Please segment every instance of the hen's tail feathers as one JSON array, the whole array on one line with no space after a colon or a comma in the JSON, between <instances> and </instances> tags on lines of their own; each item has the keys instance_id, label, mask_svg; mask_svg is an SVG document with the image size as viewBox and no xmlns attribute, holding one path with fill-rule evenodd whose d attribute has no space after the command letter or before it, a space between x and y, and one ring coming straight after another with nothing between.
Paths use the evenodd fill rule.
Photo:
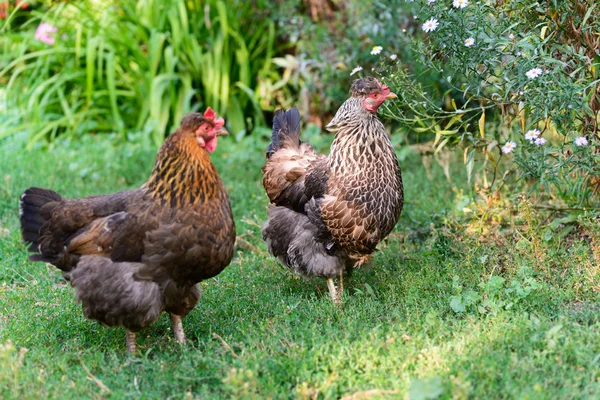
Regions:
<instances>
[{"instance_id":1,"label":"hen's tail feathers","mask_svg":"<svg viewBox=\"0 0 600 400\"><path fill-rule=\"evenodd\" d=\"M300 130L301 118L298 110L295 106L285 112L281 109L277 110L274 117L273 122L272 139L267 152L267 159L271 157L278 150L287 146L291 146L298 147L302 143L299 138L300 136Z\"/></svg>"},{"instance_id":2,"label":"hen's tail feathers","mask_svg":"<svg viewBox=\"0 0 600 400\"><path fill-rule=\"evenodd\" d=\"M26 190L21 197L19 206L21 227L22 236L25 242L30 242L29 251L33 252L37 251L38 246L39 232L46 219L40 213L41 208L45 205L52 202L59 202L63 200L62 196L52 190L32 187Z\"/></svg>"}]
</instances>

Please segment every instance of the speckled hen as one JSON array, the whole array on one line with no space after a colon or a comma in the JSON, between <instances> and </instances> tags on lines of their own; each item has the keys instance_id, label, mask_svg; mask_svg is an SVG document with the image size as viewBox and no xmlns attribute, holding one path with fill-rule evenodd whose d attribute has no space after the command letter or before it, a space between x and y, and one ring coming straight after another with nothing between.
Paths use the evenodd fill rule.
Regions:
<instances>
[{"instance_id":1,"label":"speckled hen","mask_svg":"<svg viewBox=\"0 0 600 400\"><path fill-rule=\"evenodd\" d=\"M30 243L31 260L47 262L57 266L75 289L85 316L110 326L124 326L127 330L127 352L134 352L136 348L135 333L156 320L163 311L169 312L176 340L186 342L181 319L195 307L200 295L197 283L220 273L232 261L235 231L228 194L208 154L216 149L218 136L228 133L223 129L224 121L208 108L204 114L190 113L183 118L179 128L166 139L158 154L151 176L141 188L112 194L70 200L49 189L28 188L19 200L23 240Z\"/></svg>"},{"instance_id":2,"label":"speckled hen","mask_svg":"<svg viewBox=\"0 0 600 400\"><path fill-rule=\"evenodd\" d=\"M285 112L279 110L274 117L272 139L267 154L267 161L263 169L263 184L271 203L267 220L261 232L270 252L293 271L308 276L325 277L334 303L341 304L344 272L367 262L381 241L391 232L399 218L403 205L403 189L401 173L395 153L385 128L376 115L377 110L386 99L396 98L389 88L374 78L368 77L352 82L351 97L345 101L326 128L336 134L329 155L317 154L310 145L300 140L300 115L295 107ZM338 288L335 284L334 278L338 279Z\"/></svg>"}]
</instances>

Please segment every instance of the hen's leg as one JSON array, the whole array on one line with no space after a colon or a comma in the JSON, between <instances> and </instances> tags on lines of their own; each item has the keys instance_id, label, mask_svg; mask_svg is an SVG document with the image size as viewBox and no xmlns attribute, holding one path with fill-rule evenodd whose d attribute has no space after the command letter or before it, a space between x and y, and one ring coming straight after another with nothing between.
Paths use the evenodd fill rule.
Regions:
<instances>
[{"instance_id":1,"label":"hen's leg","mask_svg":"<svg viewBox=\"0 0 600 400\"><path fill-rule=\"evenodd\" d=\"M132 354L136 352L136 333L129 330L126 330L126 349L127 353Z\"/></svg>"},{"instance_id":2,"label":"hen's leg","mask_svg":"<svg viewBox=\"0 0 600 400\"><path fill-rule=\"evenodd\" d=\"M339 300L339 301L341 305L342 295L344 290L343 279L343 273L340 273L339 278L338 292Z\"/></svg>"},{"instance_id":3,"label":"hen's leg","mask_svg":"<svg viewBox=\"0 0 600 400\"><path fill-rule=\"evenodd\" d=\"M337 306L341 307L341 295L336 287L334 283L333 278L327 278L327 283L330 294L333 301Z\"/></svg>"},{"instance_id":4,"label":"hen's leg","mask_svg":"<svg viewBox=\"0 0 600 400\"><path fill-rule=\"evenodd\" d=\"M180 343L184 344L186 343L186 339L183 328L182 324L182 320L180 316L170 313L170 317L171 321L172 329L174 333L176 340Z\"/></svg>"}]
</instances>

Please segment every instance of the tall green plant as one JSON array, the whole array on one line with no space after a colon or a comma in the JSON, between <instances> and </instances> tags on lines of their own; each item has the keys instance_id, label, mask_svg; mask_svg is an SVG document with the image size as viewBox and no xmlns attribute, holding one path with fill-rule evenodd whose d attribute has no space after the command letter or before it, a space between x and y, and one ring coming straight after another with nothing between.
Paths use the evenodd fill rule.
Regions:
<instances>
[{"instance_id":1,"label":"tall green plant","mask_svg":"<svg viewBox=\"0 0 600 400\"><path fill-rule=\"evenodd\" d=\"M125 137L130 130L142 130L150 133L157 144L161 143L165 133L174 128L185 112L208 106L225 115L231 131L237 133L252 125L264 123L258 95L253 89L262 76L272 75L275 67L271 62L275 35L273 22L259 12L265 8L265 1L219 0L136 0L103 3L90 0L57 4L43 14L35 14L35 20L23 28L6 26L7 34L0 39L4 49L0 63L0 79L7 78L7 98L21 110L19 123L4 129L2 135L25 129L29 130L31 143L46 137L51 139L59 134L79 135L98 132L117 131ZM40 20L56 26L55 44L51 45L35 40L31 27Z\"/></svg>"}]
</instances>

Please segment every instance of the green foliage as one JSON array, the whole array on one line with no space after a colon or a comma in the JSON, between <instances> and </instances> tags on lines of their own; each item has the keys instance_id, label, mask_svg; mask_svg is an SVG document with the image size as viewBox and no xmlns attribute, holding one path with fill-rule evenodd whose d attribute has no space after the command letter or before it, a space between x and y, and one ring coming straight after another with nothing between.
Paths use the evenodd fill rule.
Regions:
<instances>
[{"instance_id":1,"label":"green foliage","mask_svg":"<svg viewBox=\"0 0 600 400\"><path fill-rule=\"evenodd\" d=\"M492 276L478 284L479 291L472 289L464 290L462 285L458 276L454 276L452 284L454 295L451 296L449 305L455 313L459 314L475 310L481 314L490 314L494 315L503 310L508 310L524 299L531 293L540 287L538 283L533 277L522 276L521 279L512 279L509 284L505 278L498 276Z\"/></svg>"},{"instance_id":2,"label":"green foliage","mask_svg":"<svg viewBox=\"0 0 600 400\"><path fill-rule=\"evenodd\" d=\"M359 65L363 66L367 74L379 58L369 53L374 45L383 45L388 55L394 52L401 54L406 47L405 35L401 28L410 27L410 16L400 11L407 7L403 4L393 6L387 1L321 1L319 7L304 9L308 2L297 0L281 1L277 17L280 34L295 47L295 70L300 80L304 83L300 91L300 105L314 116L320 118L322 125L326 125L339 106L348 96L350 84L357 77L350 75L352 70Z\"/></svg>"},{"instance_id":3,"label":"green foliage","mask_svg":"<svg viewBox=\"0 0 600 400\"><path fill-rule=\"evenodd\" d=\"M534 180L568 204L580 207L598 203L599 171L596 151L600 108L600 38L596 35L600 28L596 2L591 0L535 2L517 0L513 1L469 1L463 9L449 1L421 2L410 3L416 27L406 34L406 40L411 43L409 57L401 54L396 62L382 56L378 68L383 80L398 93L399 101L388 105L385 111L388 116L419 133L434 134L433 143L437 151L446 146L458 146L463 149L469 178L476 172L491 174L492 179L484 178L484 189L497 189L504 181L498 178L512 165L503 163L503 155L512 152L521 177ZM427 21L438 23L427 33L423 32ZM502 145L516 142L516 151Z\"/></svg>"},{"instance_id":4,"label":"green foliage","mask_svg":"<svg viewBox=\"0 0 600 400\"><path fill-rule=\"evenodd\" d=\"M210 106L225 116L229 127L236 134L264 122L259 94L254 90L262 77L273 77L275 66L271 63L275 37L274 24L263 11L267 8L267 1L250 2L234 0L183 1L131 0L113 2L83 1L56 4L43 14L36 13L24 26L13 27L9 19L5 26L6 34L1 37L0 79L7 78L7 98L11 107L18 106L21 110L5 127L2 136L21 130L30 131L30 143L46 138L51 139L60 134L80 136L86 133L118 132L124 137L128 132L142 130L151 134L156 144L161 144L165 134L175 127L186 112ZM31 29L39 20L58 27L54 46L36 40Z\"/></svg>"}]
</instances>

